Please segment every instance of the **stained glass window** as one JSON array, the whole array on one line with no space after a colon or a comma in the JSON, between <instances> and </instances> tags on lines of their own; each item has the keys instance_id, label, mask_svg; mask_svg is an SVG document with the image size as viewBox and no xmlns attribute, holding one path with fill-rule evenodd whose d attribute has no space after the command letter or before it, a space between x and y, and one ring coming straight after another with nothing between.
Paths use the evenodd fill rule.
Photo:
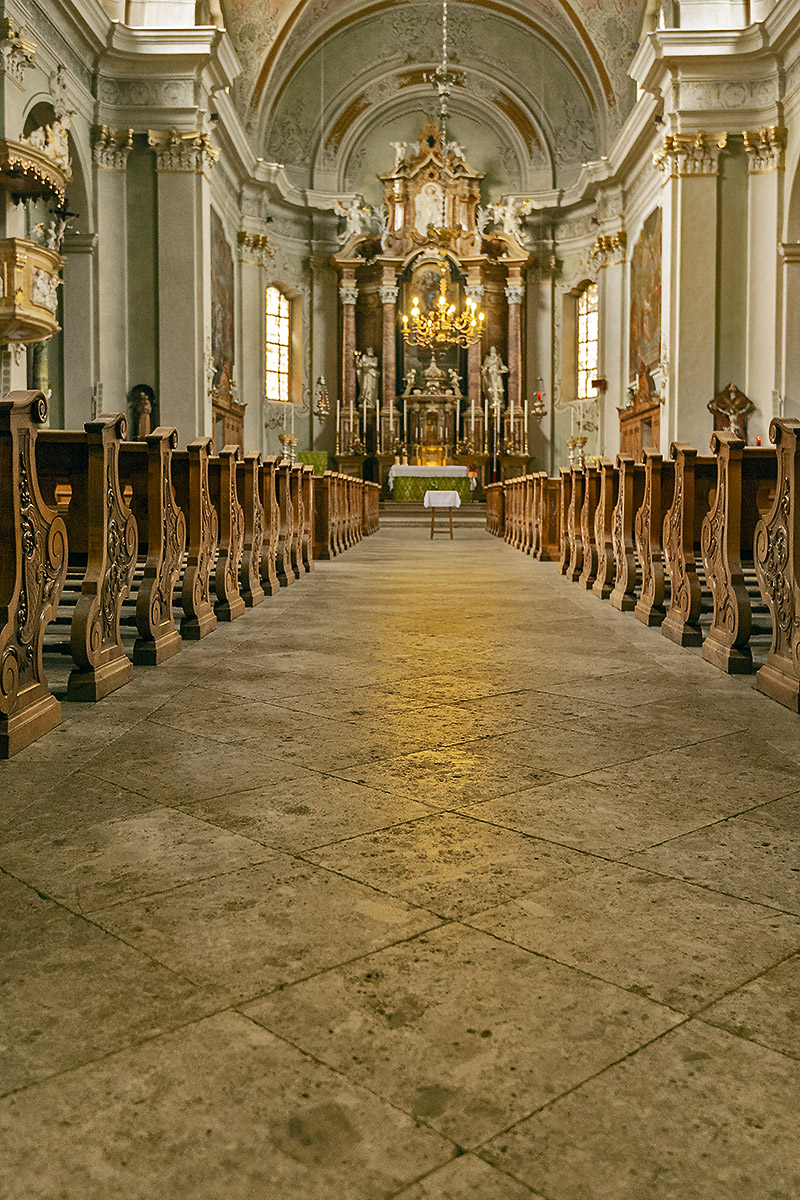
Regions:
<instances>
[{"instance_id":1,"label":"stained glass window","mask_svg":"<svg viewBox=\"0 0 800 1200\"><path fill-rule=\"evenodd\" d=\"M597 378L598 358L598 287L595 282L586 286L578 296L577 309L577 396L579 400L592 399L596 398L596 391L591 385L591 381Z\"/></svg>"},{"instance_id":2,"label":"stained glass window","mask_svg":"<svg viewBox=\"0 0 800 1200\"><path fill-rule=\"evenodd\" d=\"M265 348L266 352L265 395L267 400L287 403L290 398L289 382L290 374L290 307L288 298L277 287L271 286L266 289L265 304Z\"/></svg>"}]
</instances>

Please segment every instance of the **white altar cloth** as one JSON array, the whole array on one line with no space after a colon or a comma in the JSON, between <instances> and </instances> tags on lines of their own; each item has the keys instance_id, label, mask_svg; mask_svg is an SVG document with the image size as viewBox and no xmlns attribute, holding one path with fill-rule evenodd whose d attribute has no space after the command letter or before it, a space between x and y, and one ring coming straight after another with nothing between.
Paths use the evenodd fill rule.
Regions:
<instances>
[{"instance_id":1,"label":"white altar cloth","mask_svg":"<svg viewBox=\"0 0 800 1200\"><path fill-rule=\"evenodd\" d=\"M437 507L450 508L459 508L461 505L461 499L458 491L429 490L424 493L423 504L426 509Z\"/></svg>"},{"instance_id":2,"label":"white altar cloth","mask_svg":"<svg viewBox=\"0 0 800 1200\"><path fill-rule=\"evenodd\" d=\"M463 465L437 466L412 466L401 464L395 464L390 467L388 474L388 481L389 491L393 490L395 478L412 476L433 478L448 477L466 477L468 473L467 467Z\"/></svg>"}]
</instances>

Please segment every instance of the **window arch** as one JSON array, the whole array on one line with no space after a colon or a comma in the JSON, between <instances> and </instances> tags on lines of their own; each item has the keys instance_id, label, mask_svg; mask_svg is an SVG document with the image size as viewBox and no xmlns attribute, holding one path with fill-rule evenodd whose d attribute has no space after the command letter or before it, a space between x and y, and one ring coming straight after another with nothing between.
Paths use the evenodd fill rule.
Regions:
<instances>
[{"instance_id":1,"label":"window arch","mask_svg":"<svg viewBox=\"0 0 800 1200\"><path fill-rule=\"evenodd\" d=\"M589 283L580 292L577 298L576 315L577 369L577 385L576 396L578 400L594 400L597 393L592 386L592 380L596 379L598 374L598 332L599 328L598 309L598 283Z\"/></svg>"},{"instance_id":2,"label":"window arch","mask_svg":"<svg viewBox=\"0 0 800 1200\"><path fill-rule=\"evenodd\" d=\"M281 289L274 285L267 287L265 295L265 396L268 401L288 403L290 399L291 365L291 342L290 301Z\"/></svg>"}]
</instances>

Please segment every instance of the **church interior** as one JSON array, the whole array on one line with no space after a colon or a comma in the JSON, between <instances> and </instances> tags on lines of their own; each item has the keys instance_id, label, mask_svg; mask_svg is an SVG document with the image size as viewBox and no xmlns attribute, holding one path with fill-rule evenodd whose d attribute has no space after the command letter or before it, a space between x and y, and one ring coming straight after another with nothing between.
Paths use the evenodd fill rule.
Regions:
<instances>
[{"instance_id":1,"label":"church interior","mask_svg":"<svg viewBox=\"0 0 800 1200\"><path fill-rule=\"evenodd\" d=\"M0 1197L20 1200L798 1200L800 1178L800 337L800 0L0 0Z\"/></svg>"}]
</instances>

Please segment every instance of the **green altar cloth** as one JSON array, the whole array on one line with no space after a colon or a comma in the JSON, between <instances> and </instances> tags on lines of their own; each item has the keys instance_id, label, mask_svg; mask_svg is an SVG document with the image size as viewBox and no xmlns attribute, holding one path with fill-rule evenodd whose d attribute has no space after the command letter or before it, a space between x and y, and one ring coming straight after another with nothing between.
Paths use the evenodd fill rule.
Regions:
<instances>
[{"instance_id":1,"label":"green altar cloth","mask_svg":"<svg viewBox=\"0 0 800 1200\"><path fill-rule=\"evenodd\" d=\"M469 503L472 498L469 477L439 476L433 474L429 476L399 476L395 478L391 499L395 501L406 502L422 502L425 492L429 490L446 491L457 491L463 504Z\"/></svg>"}]
</instances>

